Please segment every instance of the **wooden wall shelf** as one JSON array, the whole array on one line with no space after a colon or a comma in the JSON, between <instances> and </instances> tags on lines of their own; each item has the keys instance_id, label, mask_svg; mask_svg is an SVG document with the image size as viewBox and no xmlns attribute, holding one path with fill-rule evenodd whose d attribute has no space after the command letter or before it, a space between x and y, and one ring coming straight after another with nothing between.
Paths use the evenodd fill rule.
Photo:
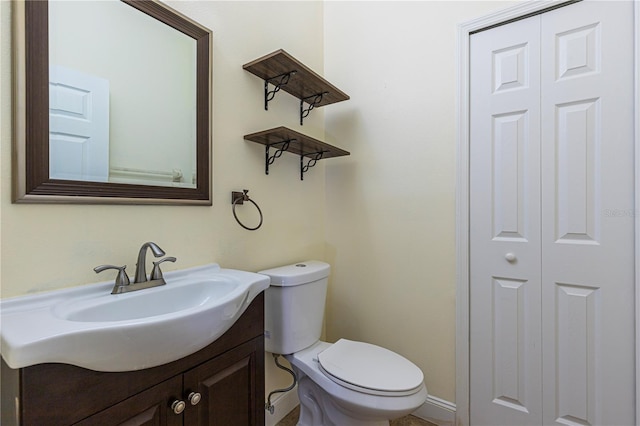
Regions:
<instances>
[{"instance_id":1,"label":"wooden wall shelf","mask_svg":"<svg viewBox=\"0 0 640 426\"><path fill-rule=\"evenodd\" d=\"M302 181L304 174L321 159L350 155L349 152L290 129L286 127L282 126L275 128L246 135L243 139L253 142L265 145L265 173L269 175L269 166L286 151L300 156L300 177ZM271 147L275 149L274 155L270 154Z\"/></svg>"},{"instance_id":2,"label":"wooden wall shelf","mask_svg":"<svg viewBox=\"0 0 640 426\"><path fill-rule=\"evenodd\" d=\"M285 51L281 49L244 65L244 69L264 80L264 100L265 110L269 109L268 104L279 90L284 90L300 100L300 124L303 125L303 120L313 108L320 107L349 99L349 96L333 85ZM274 90L269 90L269 84L274 86ZM303 108L305 103L309 104L307 108Z\"/></svg>"}]
</instances>

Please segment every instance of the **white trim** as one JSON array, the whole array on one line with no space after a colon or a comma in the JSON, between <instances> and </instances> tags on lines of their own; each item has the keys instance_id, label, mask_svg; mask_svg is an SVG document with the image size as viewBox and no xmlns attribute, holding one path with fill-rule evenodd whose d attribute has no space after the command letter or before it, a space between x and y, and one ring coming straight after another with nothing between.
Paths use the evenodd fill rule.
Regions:
<instances>
[{"instance_id":1,"label":"white trim","mask_svg":"<svg viewBox=\"0 0 640 426\"><path fill-rule=\"evenodd\" d=\"M455 420L456 404L434 396L429 395L426 402L414 412L411 414L417 417L426 420L439 426L451 426L455 425ZM299 405L299 399L296 386L290 391L285 393L273 401L274 410L274 414L270 414L267 410L265 417L265 426L275 426L295 408Z\"/></svg>"},{"instance_id":2,"label":"white trim","mask_svg":"<svg viewBox=\"0 0 640 426\"><path fill-rule=\"evenodd\" d=\"M458 54L457 75L458 79L457 136L456 226L456 418L456 424L460 426L469 425L469 358L470 354L469 341L469 240L469 131L469 39L471 34L480 30L538 13L550 8L555 8L576 2L572 0L559 0L555 1L532 0L458 25L458 38L457 42ZM640 182L640 18L640 2L634 0L635 60L635 152L635 164L636 182ZM636 288L636 306L640 307L640 219L640 185L636 185L635 192L636 213L635 218L636 233L635 252ZM636 418L640 420L640 309L636 308Z\"/></svg>"},{"instance_id":3,"label":"white trim","mask_svg":"<svg viewBox=\"0 0 640 426\"><path fill-rule=\"evenodd\" d=\"M451 426L455 425L456 404L433 396L428 396L427 401L412 414L413 415L422 419L426 420L439 426Z\"/></svg>"},{"instance_id":4,"label":"white trim","mask_svg":"<svg viewBox=\"0 0 640 426\"><path fill-rule=\"evenodd\" d=\"M547 9L558 8L570 3L574 3L581 0L526 0L526 1L508 8L496 11L488 15L464 22L458 26L461 29L467 30L467 34L475 32L494 26L503 24L513 20L521 19L529 15L537 14Z\"/></svg>"},{"instance_id":5,"label":"white trim","mask_svg":"<svg viewBox=\"0 0 640 426\"><path fill-rule=\"evenodd\" d=\"M267 410L265 414L265 426L275 426L279 422L297 406L299 405L299 400L296 386L291 390L281 395L273 401L274 413L272 414Z\"/></svg>"},{"instance_id":6,"label":"white trim","mask_svg":"<svg viewBox=\"0 0 640 426\"><path fill-rule=\"evenodd\" d=\"M635 367L636 389L635 399L636 407L636 424L640 419L640 269L640 185L637 183L640 182L640 2L634 0L634 31L635 35L634 80L634 105L635 115L634 138L635 160L635 266L635 322L636 340Z\"/></svg>"},{"instance_id":7,"label":"white trim","mask_svg":"<svg viewBox=\"0 0 640 426\"><path fill-rule=\"evenodd\" d=\"M456 402L457 406L456 415L456 423L462 426L469 424L469 382L470 378L469 363L470 348L469 343L470 332L469 323L469 201L469 66L469 40L472 24L463 24L458 27L457 49L459 54L457 67L458 85L457 95L458 105L456 121L458 122L456 164L457 168L456 187L456 320Z\"/></svg>"}]
</instances>

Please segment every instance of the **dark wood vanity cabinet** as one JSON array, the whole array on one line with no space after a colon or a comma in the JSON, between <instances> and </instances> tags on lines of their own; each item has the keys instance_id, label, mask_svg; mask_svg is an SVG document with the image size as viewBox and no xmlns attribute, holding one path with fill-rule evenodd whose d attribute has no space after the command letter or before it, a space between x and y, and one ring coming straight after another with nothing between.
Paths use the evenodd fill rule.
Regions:
<instances>
[{"instance_id":1,"label":"dark wood vanity cabinet","mask_svg":"<svg viewBox=\"0 0 640 426\"><path fill-rule=\"evenodd\" d=\"M193 389L197 389L202 396L201 401L190 409L185 410L185 425L264 425L264 398L261 397L260 416L256 416L255 398L252 384L255 380L254 375L257 353L251 345L247 344L242 347L237 348L233 351L223 355L188 372L184 376L184 385L187 390L187 394ZM264 360L264 351L260 355Z\"/></svg>"},{"instance_id":2,"label":"dark wood vanity cabinet","mask_svg":"<svg viewBox=\"0 0 640 426\"><path fill-rule=\"evenodd\" d=\"M2 380L2 425L46 426L65 425L92 426L125 425L130 426L146 425L179 426L230 425L264 425L264 299L260 293L230 330L212 344L189 356L168 364L144 370L114 373L98 372L64 364L41 364L17 370L9 369L3 361ZM186 408L179 414L175 414L172 405L184 402ZM196 392L201 399L193 406L189 400ZM18 402L11 408L14 401Z\"/></svg>"},{"instance_id":3,"label":"dark wood vanity cabinet","mask_svg":"<svg viewBox=\"0 0 640 426\"><path fill-rule=\"evenodd\" d=\"M178 376L161 383L149 389L128 398L117 404L74 424L78 426L118 425L143 426L180 426L184 425L182 415L177 415L172 412L170 406L170 401L175 401L182 393L182 378Z\"/></svg>"}]
</instances>

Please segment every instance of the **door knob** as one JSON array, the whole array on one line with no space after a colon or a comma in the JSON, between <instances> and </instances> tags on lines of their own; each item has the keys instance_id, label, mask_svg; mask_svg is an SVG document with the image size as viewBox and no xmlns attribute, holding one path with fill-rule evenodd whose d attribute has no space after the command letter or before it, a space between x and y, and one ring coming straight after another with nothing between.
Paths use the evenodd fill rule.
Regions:
<instances>
[{"instance_id":1,"label":"door knob","mask_svg":"<svg viewBox=\"0 0 640 426\"><path fill-rule=\"evenodd\" d=\"M512 263L516 261L517 259L516 255L515 254L510 252L505 254L505 258L508 262Z\"/></svg>"},{"instance_id":2,"label":"door knob","mask_svg":"<svg viewBox=\"0 0 640 426\"><path fill-rule=\"evenodd\" d=\"M187 398L191 405L195 406L196 405L201 401L201 394L197 392L190 392Z\"/></svg>"},{"instance_id":3,"label":"door knob","mask_svg":"<svg viewBox=\"0 0 640 426\"><path fill-rule=\"evenodd\" d=\"M184 401L180 400L174 400L170 406L174 414L178 415L182 413L186 407L186 405Z\"/></svg>"}]
</instances>

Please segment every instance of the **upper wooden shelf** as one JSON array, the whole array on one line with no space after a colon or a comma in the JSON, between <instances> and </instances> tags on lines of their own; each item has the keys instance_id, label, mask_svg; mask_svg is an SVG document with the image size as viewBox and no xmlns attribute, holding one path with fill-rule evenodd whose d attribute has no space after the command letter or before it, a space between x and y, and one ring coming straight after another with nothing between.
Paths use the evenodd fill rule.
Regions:
<instances>
[{"instance_id":1,"label":"upper wooden shelf","mask_svg":"<svg viewBox=\"0 0 640 426\"><path fill-rule=\"evenodd\" d=\"M265 153L265 173L269 174L269 165L271 164L285 152L289 152L300 155L300 159L301 171L300 176L302 181L304 173L320 159L350 155L349 152L290 129L286 127L283 126L246 135L243 139L261 144L266 146ZM276 150L271 157L270 150L273 146ZM305 156L308 161L306 165L304 164Z\"/></svg>"},{"instance_id":2,"label":"upper wooden shelf","mask_svg":"<svg viewBox=\"0 0 640 426\"><path fill-rule=\"evenodd\" d=\"M315 107L319 107L349 99L349 96L333 85L285 51L281 49L244 65L243 68L265 81L265 109L268 109L268 103L280 89L289 93L300 100L301 121ZM275 88L271 91L267 90L269 82ZM302 102L309 104L309 108L305 110Z\"/></svg>"}]
</instances>

